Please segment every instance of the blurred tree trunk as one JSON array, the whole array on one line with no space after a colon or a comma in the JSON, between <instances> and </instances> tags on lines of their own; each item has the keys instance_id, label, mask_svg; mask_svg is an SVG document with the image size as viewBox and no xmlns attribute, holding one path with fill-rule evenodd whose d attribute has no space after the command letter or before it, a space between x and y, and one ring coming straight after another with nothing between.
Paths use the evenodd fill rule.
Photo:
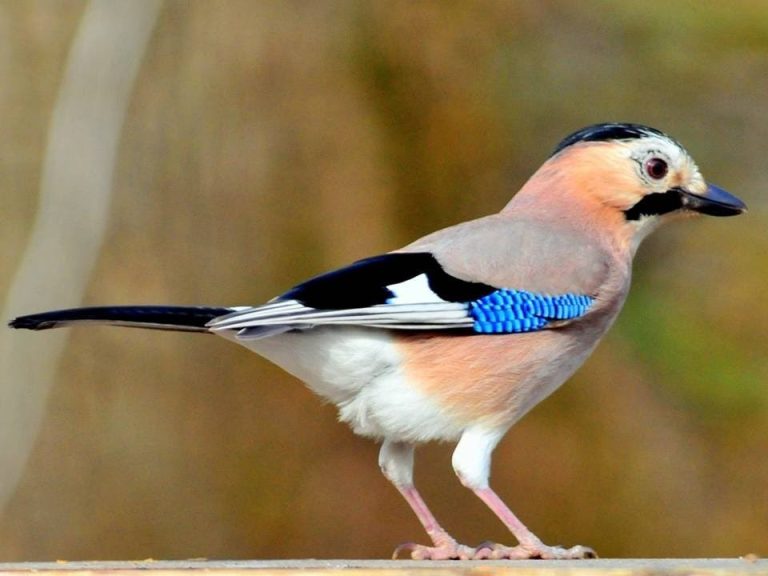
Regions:
<instances>
[{"instance_id":1,"label":"blurred tree trunk","mask_svg":"<svg viewBox=\"0 0 768 576\"><path fill-rule=\"evenodd\" d=\"M37 310L76 306L80 303L102 245L108 220L114 168L124 119L138 70L161 5L161 0L114 0L102 3L97 0L87 6L71 49L51 121L40 189L38 211L26 251L11 284L3 309L3 319ZM57 333L43 341L0 329L0 511L14 492L35 441L49 391L56 377L59 361L68 339L68 332Z\"/></svg>"}]
</instances>

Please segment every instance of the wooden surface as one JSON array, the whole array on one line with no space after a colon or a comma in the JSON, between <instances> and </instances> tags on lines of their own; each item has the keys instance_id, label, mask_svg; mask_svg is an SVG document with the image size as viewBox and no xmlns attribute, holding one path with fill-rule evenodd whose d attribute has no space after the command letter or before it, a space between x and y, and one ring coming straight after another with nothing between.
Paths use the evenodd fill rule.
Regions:
<instances>
[{"instance_id":1,"label":"wooden surface","mask_svg":"<svg viewBox=\"0 0 768 576\"><path fill-rule=\"evenodd\" d=\"M484 576L555 576L559 575L588 576L644 576L667 575L725 576L743 574L768 576L768 560L747 557L736 559L614 559L571 561L481 561L469 562L455 561L441 562L365 560L282 560L260 561L210 561L196 560L174 561L67 562L23 563L0 563L0 574L18 574L22 572L45 572L47 576L62 574L67 576L97 574L121 574L141 572L166 576L188 574L192 571L200 571L213 575L233 576L244 574L263 576L290 576L299 573L303 576L329 576L343 572L345 576L400 576L416 573L420 576L457 576L461 575Z\"/></svg>"}]
</instances>

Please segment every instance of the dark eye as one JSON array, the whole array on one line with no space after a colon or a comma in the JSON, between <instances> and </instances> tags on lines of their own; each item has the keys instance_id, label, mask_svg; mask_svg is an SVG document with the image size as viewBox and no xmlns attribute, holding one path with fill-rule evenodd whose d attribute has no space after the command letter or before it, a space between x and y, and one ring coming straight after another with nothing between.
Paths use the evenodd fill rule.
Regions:
<instances>
[{"instance_id":1,"label":"dark eye","mask_svg":"<svg viewBox=\"0 0 768 576\"><path fill-rule=\"evenodd\" d=\"M654 179L659 180L665 177L668 172L668 166L667 162L659 158L652 158L645 162L645 170L648 175L649 176Z\"/></svg>"}]
</instances>

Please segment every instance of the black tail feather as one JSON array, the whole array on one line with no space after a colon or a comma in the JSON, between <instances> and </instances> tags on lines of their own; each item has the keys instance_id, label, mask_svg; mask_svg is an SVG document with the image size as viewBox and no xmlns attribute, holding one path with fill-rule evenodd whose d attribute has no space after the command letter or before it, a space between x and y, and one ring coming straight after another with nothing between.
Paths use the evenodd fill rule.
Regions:
<instances>
[{"instance_id":1,"label":"black tail feather","mask_svg":"<svg viewBox=\"0 0 768 576\"><path fill-rule=\"evenodd\" d=\"M18 329L41 330L78 324L95 324L168 330L207 332L206 324L213 319L233 312L233 308L219 307L148 306L109 306L105 307L87 307L45 312L16 318L9 323L10 327Z\"/></svg>"}]
</instances>

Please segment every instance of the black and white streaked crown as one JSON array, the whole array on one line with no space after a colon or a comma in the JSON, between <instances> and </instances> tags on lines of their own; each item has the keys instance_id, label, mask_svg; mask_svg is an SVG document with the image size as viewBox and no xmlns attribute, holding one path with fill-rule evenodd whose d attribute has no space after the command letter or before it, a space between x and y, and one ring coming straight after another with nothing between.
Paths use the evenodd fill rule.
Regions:
<instances>
[{"instance_id":1,"label":"black and white streaked crown","mask_svg":"<svg viewBox=\"0 0 768 576\"><path fill-rule=\"evenodd\" d=\"M571 134L561 141L550 155L553 156L572 145L582 142L617 141L637 139L652 136L661 137L674 142L674 140L660 130L645 125L629 123L602 123L585 127Z\"/></svg>"}]
</instances>

